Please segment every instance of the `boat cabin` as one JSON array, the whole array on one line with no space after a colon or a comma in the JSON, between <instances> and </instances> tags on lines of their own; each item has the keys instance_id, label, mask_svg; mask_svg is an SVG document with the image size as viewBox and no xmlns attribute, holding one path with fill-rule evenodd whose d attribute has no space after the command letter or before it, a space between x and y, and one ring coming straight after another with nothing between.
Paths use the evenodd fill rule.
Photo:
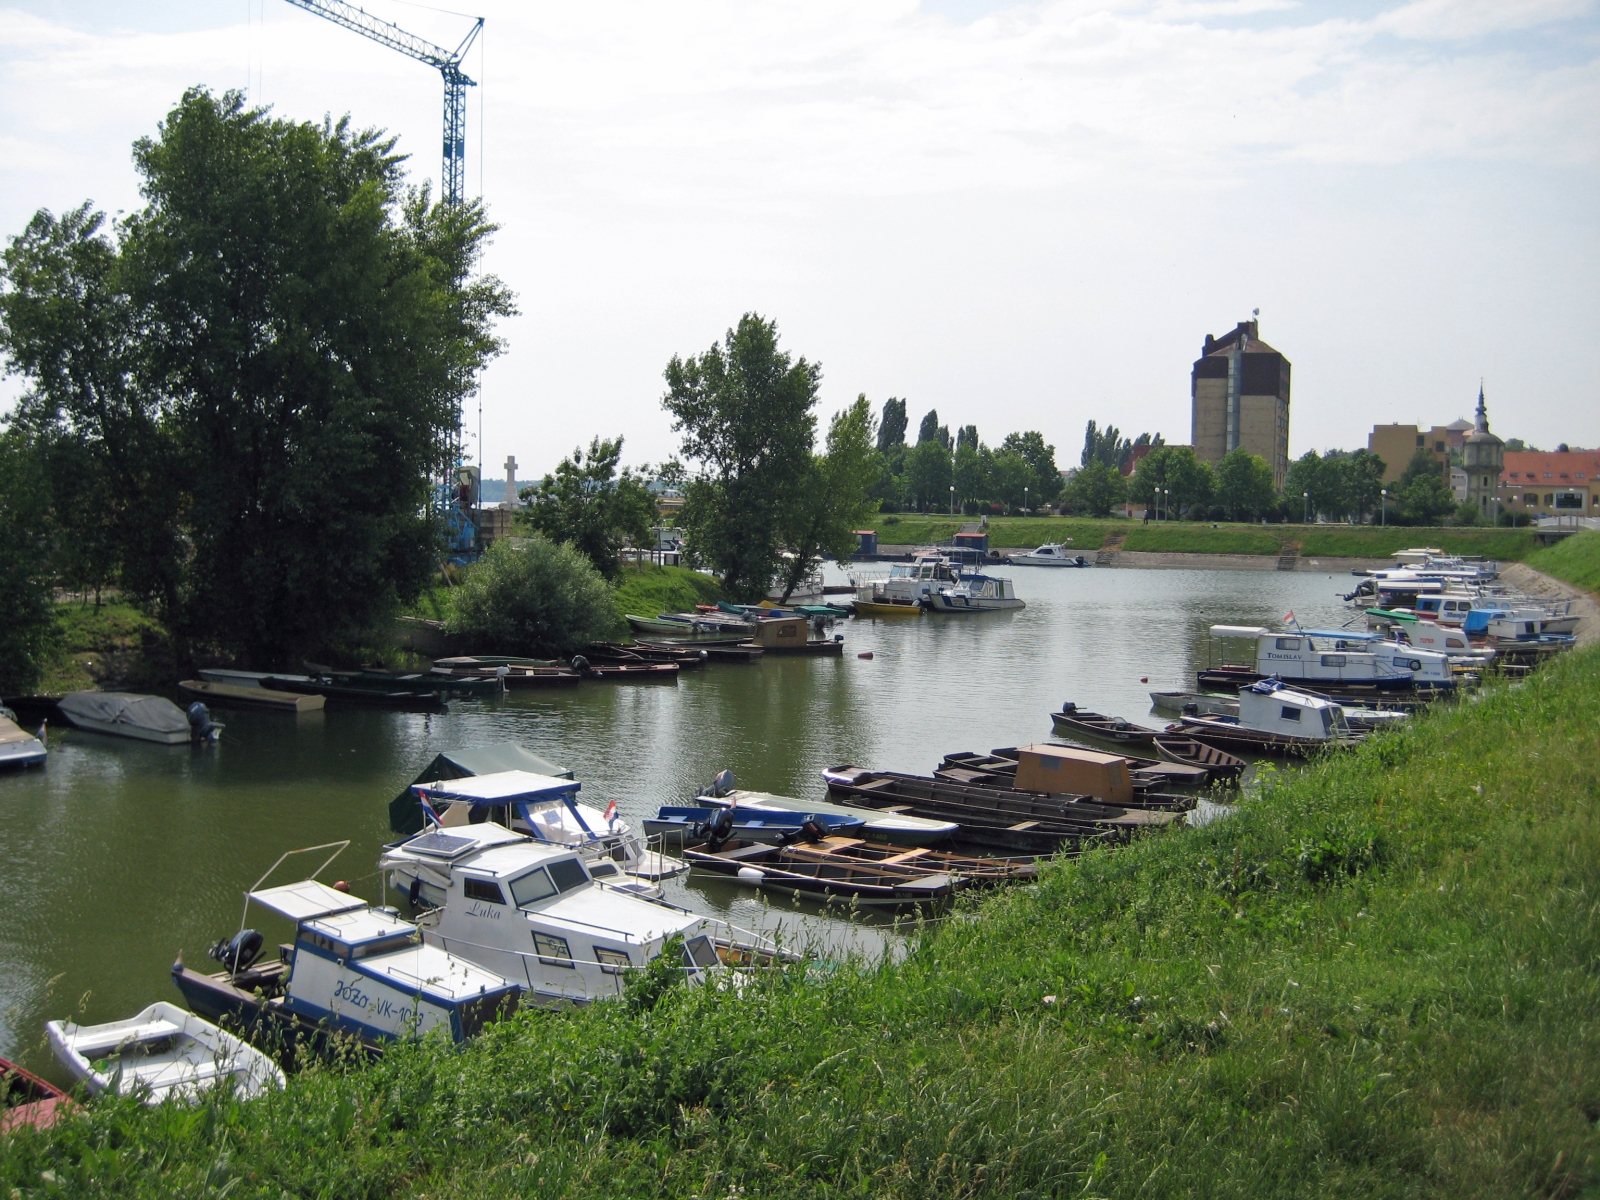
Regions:
<instances>
[{"instance_id":1,"label":"boat cabin","mask_svg":"<svg viewBox=\"0 0 1600 1200\"><path fill-rule=\"evenodd\" d=\"M1461 626L1476 603L1472 597L1464 594L1440 592L1435 594L1418 595L1411 609L1418 617L1428 619L1445 626Z\"/></svg>"},{"instance_id":2,"label":"boat cabin","mask_svg":"<svg viewBox=\"0 0 1600 1200\"><path fill-rule=\"evenodd\" d=\"M679 907L597 883L586 860L572 848L521 836L491 822L459 829L443 829L388 848L378 863L397 886L436 897L436 910L421 921L427 940L524 985L531 1001L547 1006L584 1003L621 994L625 974L659 956L669 938L683 938L686 971L696 980L723 961L718 948L732 945L730 926Z\"/></svg>"},{"instance_id":3,"label":"boat cabin","mask_svg":"<svg viewBox=\"0 0 1600 1200\"><path fill-rule=\"evenodd\" d=\"M1341 706L1329 700L1294 690L1273 679L1267 679L1242 689L1240 695L1239 724L1245 728L1265 733L1303 738L1328 739L1351 736Z\"/></svg>"},{"instance_id":4,"label":"boat cabin","mask_svg":"<svg viewBox=\"0 0 1600 1200\"><path fill-rule=\"evenodd\" d=\"M296 923L282 1003L289 1011L316 1023L326 1022L370 1040L417 1036L442 1025L456 1042L473 1035L487 1020L516 1006L519 988L500 975L424 942L418 927L389 912L370 908L367 902L312 879L249 893L250 902Z\"/></svg>"},{"instance_id":5,"label":"boat cabin","mask_svg":"<svg viewBox=\"0 0 1600 1200\"><path fill-rule=\"evenodd\" d=\"M882 582L880 590L885 599L892 603L920 603L931 593L944 586L953 586L959 579L949 559L942 555L921 554L911 562L892 565L888 579Z\"/></svg>"},{"instance_id":6,"label":"boat cabin","mask_svg":"<svg viewBox=\"0 0 1600 1200\"><path fill-rule=\"evenodd\" d=\"M1026 791L1087 795L1111 804L1127 804L1133 800L1133 787L1128 761L1125 757L1053 743L1018 747L1015 788Z\"/></svg>"}]
</instances>

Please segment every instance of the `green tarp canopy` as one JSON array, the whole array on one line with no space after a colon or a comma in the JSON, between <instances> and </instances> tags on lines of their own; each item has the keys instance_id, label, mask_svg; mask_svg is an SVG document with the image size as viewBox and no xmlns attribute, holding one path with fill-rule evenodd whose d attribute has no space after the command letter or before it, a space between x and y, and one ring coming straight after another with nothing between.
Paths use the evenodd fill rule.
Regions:
<instances>
[{"instance_id":1,"label":"green tarp canopy","mask_svg":"<svg viewBox=\"0 0 1600 1200\"><path fill-rule=\"evenodd\" d=\"M454 750L439 753L412 782L412 786L505 771L519 770L563 778L574 778L572 771L554 764L514 743L501 744L465 750ZM420 832L424 823L418 799L409 787L391 802L389 809L391 830L397 834L408 835Z\"/></svg>"}]
</instances>

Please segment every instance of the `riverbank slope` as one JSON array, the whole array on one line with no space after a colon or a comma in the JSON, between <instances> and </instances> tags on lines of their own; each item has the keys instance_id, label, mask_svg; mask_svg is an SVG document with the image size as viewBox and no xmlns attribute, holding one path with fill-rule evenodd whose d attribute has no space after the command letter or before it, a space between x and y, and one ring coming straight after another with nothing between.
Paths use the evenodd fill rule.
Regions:
<instances>
[{"instance_id":1,"label":"riverbank slope","mask_svg":"<svg viewBox=\"0 0 1600 1200\"><path fill-rule=\"evenodd\" d=\"M396 1049L379 1065L306 1071L259 1104L217 1099L195 1112L104 1101L50 1132L0 1139L0 1188L27 1195L444 1196L762 1195L1439 1196L1576 1195L1600 1181L1600 927L1593 910L1600 887L1600 723L1593 719L1600 650L1570 654L1522 684L1499 684L1348 754L1269 781L1232 819L1051 866L1037 887L994 896L973 911L926 927L900 965L829 963L756 980L741 991L636 986L630 1001L567 1014L524 1013L462 1050L436 1044Z\"/></svg>"}]
</instances>

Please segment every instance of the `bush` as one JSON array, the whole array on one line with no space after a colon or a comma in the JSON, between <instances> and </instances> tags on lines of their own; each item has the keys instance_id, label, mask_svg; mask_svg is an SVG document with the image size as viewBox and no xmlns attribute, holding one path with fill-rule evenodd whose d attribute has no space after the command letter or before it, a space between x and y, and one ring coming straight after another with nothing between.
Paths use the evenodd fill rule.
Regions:
<instances>
[{"instance_id":1,"label":"bush","mask_svg":"<svg viewBox=\"0 0 1600 1200\"><path fill-rule=\"evenodd\" d=\"M1533 524L1533 515L1526 512L1519 512L1504 507L1499 514L1496 523L1501 527L1522 528Z\"/></svg>"},{"instance_id":2,"label":"bush","mask_svg":"<svg viewBox=\"0 0 1600 1200\"><path fill-rule=\"evenodd\" d=\"M524 539L503 539L492 544L482 559L467 572L464 582L454 594L448 631L472 637L480 651L519 654L566 653L611 634L618 620L613 593L592 563L579 551L536 534Z\"/></svg>"},{"instance_id":3,"label":"bush","mask_svg":"<svg viewBox=\"0 0 1600 1200\"><path fill-rule=\"evenodd\" d=\"M1479 524L1479 509L1468 501L1458 504L1454 512L1453 523L1459 526L1471 526Z\"/></svg>"}]
</instances>

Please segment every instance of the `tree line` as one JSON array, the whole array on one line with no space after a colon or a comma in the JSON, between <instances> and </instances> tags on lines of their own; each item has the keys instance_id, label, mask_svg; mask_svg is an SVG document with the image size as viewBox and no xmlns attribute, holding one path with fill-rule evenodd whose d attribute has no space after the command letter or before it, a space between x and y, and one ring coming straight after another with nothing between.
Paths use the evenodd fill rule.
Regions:
<instances>
[{"instance_id":1,"label":"tree line","mask_svg":"<svg viewBox=\"0 0 1600 1200\"><path fill-rule=\"evenodd\" d=\"M454 465L459 408L483 366L501 350L493 323L515 310L508 289L476 268L493 229L478 203L447 205L408 185L393 137L342 122L296 123L247 107L241 95L193 89L133 151L145 205L114 221L87 203L59 216L40 210L0 257L0 351L25 388L0 437L0 570L14 617L0 635L6 684L25 687L36 675L51 632L53 585L94 592L110 587L146 607L172 631L184 655L216 654L267 667L293 666L310 651L356 643L436 577L443 545L430 487Z\"/></svg>"},{"instance_id":2,"label":"tree line","mask_svg":"<svg viewBox=\"0 0 1600 1200\"><path fill-rule=\"evenodd\" d=\"M886 400L878 423L871 495L885 512L912 511L949 511L953 507L972 516L982 512L1000 513L1049 506L1059 498L1063 483L1055 461L1055 450L1037 430L1008 433L996 449L982 442L975 424L962 425L953 439L934 408L921 417L915 444L906 443L908 424L906 402L898 397Z\"/></svg>"}]
</instances>

